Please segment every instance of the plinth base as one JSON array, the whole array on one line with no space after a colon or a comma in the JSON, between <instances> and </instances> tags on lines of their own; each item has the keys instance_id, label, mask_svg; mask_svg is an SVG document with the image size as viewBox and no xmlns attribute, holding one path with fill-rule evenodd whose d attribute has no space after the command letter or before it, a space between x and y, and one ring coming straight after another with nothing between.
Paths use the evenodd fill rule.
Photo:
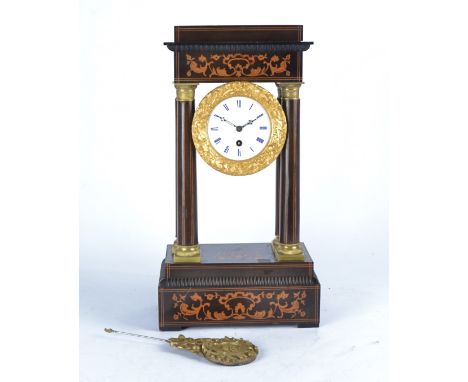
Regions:
<instances>
[{"instance_id":1,"label":"plinth base","mask_svg":"<svg viewBox=\"0 0 468 382\"><path fill-rule=\"evenodd\" d=\"M178 330L192 326L249 325L295 324L299 327L315 327L319 326L320 308L320 285L314 270L314 264L303 243L301 245L304 251L305 262L276 262L271 243L259 243L255 244L200 244L201 262L188 264L174 263L172 256L172 245L167 246L166 257L162 263L159 284L159 330Z\"/></svg>"}]
</instances>

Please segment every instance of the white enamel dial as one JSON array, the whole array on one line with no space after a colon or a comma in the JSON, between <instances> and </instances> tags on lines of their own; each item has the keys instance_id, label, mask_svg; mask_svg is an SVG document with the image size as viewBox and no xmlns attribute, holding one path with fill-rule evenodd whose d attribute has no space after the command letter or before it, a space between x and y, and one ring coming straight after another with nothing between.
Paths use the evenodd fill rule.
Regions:
<instances>
[{"instance_id":1,"label":"white enamel dial","mask_svg":"<svg viewBox=\"0 0 468 382\"><path fill-rule=\"evenodd\" d=\"M247 160L259 154L268 144L271 134L271 123L267 112L260 103L248 97L238 96L225 99L218 104L213 110L208 121L208 131L209 141L217 152L226 158L237 161Z\"/></svg>"}]
</instances>

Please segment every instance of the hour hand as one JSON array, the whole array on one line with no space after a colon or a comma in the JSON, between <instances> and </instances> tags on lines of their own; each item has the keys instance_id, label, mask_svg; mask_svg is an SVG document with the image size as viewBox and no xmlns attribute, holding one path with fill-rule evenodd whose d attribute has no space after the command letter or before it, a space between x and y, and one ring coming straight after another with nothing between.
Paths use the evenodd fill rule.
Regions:
<instances>
[{"instance_id":1,"label":"hour hand","mask_svg":"<svg viewBox=\"0 0 468 382\"><path fill-rule=\"evenodd\" d=\"M255 120L250 120L245 124L241 126L243 128L250 124L251 124L256 120L254 119Z\"/></svg>"},{"instance_id":2,"label":"hour hand","mask_svg":"<svg viewBox=\"0 0 468 382\"><path fill-rule=\"evenodd\" d=\"M247 126L248 125L254 124L252 123L255 122L258 118L262 116L263 115L259 115L259 116L251 120L250 120L245 124L241 126L243 128Z\"/></svg>"}]
</instances>

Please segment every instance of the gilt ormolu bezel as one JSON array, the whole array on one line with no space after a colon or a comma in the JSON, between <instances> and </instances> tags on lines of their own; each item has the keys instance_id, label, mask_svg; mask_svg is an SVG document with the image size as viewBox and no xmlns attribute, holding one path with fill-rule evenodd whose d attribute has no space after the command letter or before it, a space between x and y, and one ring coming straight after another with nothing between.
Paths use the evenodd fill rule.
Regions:
<instances>
[{"instance_id":1,"label":"gilt ormolu bezel","mask_svg":"<svg viewBox=\"0 0 468 382\"><path fill-rule=\"evenodd\" d=\"M192 126L192 137L196 149L204 161L214 169L225 174L238 176L253 174L262 170L272 163L280 153L285 143L287 132L287 124L285 115L281 106L273 95L262 87L252 83L246 82L231 82L218 87L206 95L200 103L194 115ZM215 107L224 100L236 96L248 97L258 102L267 112L270 120L271 128L271 134L268 142L262 151L252 158L238 161L226 158L215 150L209 139L208 132L208 122L211 114Z\"/></svg>"}]
</instances>

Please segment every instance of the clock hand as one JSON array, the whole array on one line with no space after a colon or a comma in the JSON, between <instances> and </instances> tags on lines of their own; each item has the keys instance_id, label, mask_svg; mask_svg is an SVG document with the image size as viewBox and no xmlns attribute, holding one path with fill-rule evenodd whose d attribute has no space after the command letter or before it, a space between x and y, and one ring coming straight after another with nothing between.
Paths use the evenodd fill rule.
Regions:
<instances>
[{"instance_id":1,"label":"clock hand","mask_svg":"<svg viewBox=\"0 0 468 382\"><path fill-rule=\"evenodd\" d=\"M241 126L243 128L250 124L251 124L255 121L253 120L249 120L247 123Z\"/></svg>"},{"instance_id":2,"label":"clock hand","mask_svg":"<svg viewBox=\"0 0 468 382\"><path fill-rule=\"evenodd\" d=\"M250 124L251 124L256 120L250 120L245 124L240 126L236 126L236 130L239 132L241 132L243 129L245 127Z\"/></svg>"},{"instance_id":3,"label":"clock hand","mask_svg":"<svg viewBox=\"0 0 468 382\"><path fill-rule=\"evenodd\" d=\"M260 115L255 118L256 119L250 120L245 124L240 127L243 128L247 126L248 125L250 125L263 115L263 114Z\"/></svg>"},{"instance_id":4,"label":"clock hand","mask_svg":"<svg viewBox=\"0 0 468 382\"><path fill-rule=\"evenodd\" d=\"M237 126L231 122L227 120L227 119L216 114L214 116L218 118L223 122L225 122L237 128L239 126Z\"/></svg>"}]
</instances>

